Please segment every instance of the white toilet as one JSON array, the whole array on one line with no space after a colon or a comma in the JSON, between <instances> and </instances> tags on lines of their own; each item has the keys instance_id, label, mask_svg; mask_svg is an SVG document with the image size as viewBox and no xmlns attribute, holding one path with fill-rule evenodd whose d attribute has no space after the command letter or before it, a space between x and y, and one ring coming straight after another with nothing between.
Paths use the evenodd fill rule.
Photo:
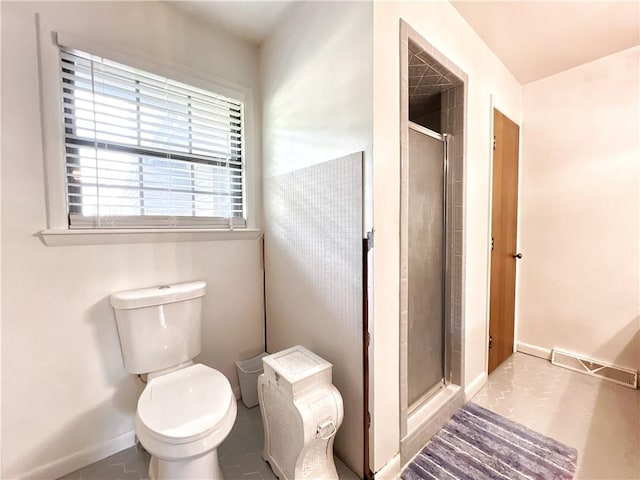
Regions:
<instances>
[{"instance_id":1,"label":"white toilet","mask_svg":"<svg viewBox=\"0 0 640 480\"><path fill-rule=\"evenodd\" d=\"M228 379L217 370L192 361L201 351L201 302L206 290L206 283L200 281L117 293L111 296L111 304L114 309L125 367L132 374L147 374L147 384L138 401L135 423L135 430L141 444L152 455L148 478L155 480L198 479L217 480L222 478L216 449L230 432L235 421L237 410L236 402Z\"/></svg>"}]
</instances>

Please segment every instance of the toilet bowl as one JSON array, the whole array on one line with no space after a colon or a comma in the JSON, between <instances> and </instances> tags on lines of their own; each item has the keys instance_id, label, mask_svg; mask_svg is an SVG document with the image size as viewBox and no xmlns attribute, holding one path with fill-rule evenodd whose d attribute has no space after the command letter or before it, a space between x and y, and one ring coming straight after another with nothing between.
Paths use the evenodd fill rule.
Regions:
<instances>
[{"instance_id":1,"label":"toilet bowl","mask_svg":"<svg viewBox=\"0 0 640 480\"><path fill-rule=\"evenodd\" d=\"M217 447L229 434L236 418L237 408L230 384L224 375L218 371L201 364L196 364L152 378L148 383L138 401L135 429L141 444L152 456L149 474L151 480L162 479L222 479L217 456Z\"/></svg>"},{"instance_id":2,"label":"toilet bowl","mask_svg":"<svg viewBox=\"0 0 640 480\"><path fill-rule=\"evenodd\" d=\"M111 304L114 310L124 365L131 374L147 374L148 381L138 401L135 422L135 430L141 444L151 455L149 474L150 480L222 480L216 449L230 432L235 421L237 410L236 402L229 381L221 372L201 364L194 364L193 360L201 351L202 298L205 294L206 284L200 281L114 293L111 297Z\"/></svg>"}]
</instances>

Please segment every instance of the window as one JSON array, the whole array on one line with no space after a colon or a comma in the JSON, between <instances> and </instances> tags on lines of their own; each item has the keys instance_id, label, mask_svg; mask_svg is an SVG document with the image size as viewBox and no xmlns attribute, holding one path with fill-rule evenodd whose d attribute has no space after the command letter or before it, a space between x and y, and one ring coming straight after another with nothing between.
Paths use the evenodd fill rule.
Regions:
<instances>
[{"instance_id":1,"label":"window","mask_svg":"<svg viewBox=\"0 0 640 480\"><path fill-rule=\"evenodd\" d=\"M69 228L201 227L206 228L246 227L244 205L243 106L242 102L79 51L61 47L62 101L65 134L66 186Z\"/></svg>"}]
</instances>

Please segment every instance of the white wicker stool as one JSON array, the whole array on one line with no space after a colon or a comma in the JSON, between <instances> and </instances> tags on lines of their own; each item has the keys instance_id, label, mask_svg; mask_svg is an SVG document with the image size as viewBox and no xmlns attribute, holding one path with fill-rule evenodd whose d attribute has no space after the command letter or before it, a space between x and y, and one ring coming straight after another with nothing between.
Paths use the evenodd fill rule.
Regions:
<instances>
[{"instance_id":1,"label":"white wicker stool","mask_svg":"<svg viewBox=\"0 0 640 480\"><path fill-rule=\"evenodd\" d=\"M342 396L332 384L332 367L330 363L301 346L296 346L289 349L267 356L263 358L264 373L258 377L258 395L264 426L265 442L263 458L269 462L274 472L281 480L324 479L338 479L333 457L333 442L344 415Z\"/></svg>"}]
</instances>

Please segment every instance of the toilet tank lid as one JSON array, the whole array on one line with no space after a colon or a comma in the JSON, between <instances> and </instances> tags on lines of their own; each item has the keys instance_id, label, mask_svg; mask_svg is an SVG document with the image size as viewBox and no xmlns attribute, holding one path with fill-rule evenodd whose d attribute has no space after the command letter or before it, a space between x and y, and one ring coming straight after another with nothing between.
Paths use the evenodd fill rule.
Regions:
<instances>
[{"instance_id":1,"label":"toilet tank lid","mask_svg":"<svg viewBox=\"0 0 640 480\"><path fill-rule=\"evenodd\" d=\"M113 308L122 309L128 309L141 308L187 300L204 296L206 292L206 284L203 280L185 283L169 285L163 285L155 287L124 291L112 294L110 298L111 304Z\"/></svg>"}]
</instances>

